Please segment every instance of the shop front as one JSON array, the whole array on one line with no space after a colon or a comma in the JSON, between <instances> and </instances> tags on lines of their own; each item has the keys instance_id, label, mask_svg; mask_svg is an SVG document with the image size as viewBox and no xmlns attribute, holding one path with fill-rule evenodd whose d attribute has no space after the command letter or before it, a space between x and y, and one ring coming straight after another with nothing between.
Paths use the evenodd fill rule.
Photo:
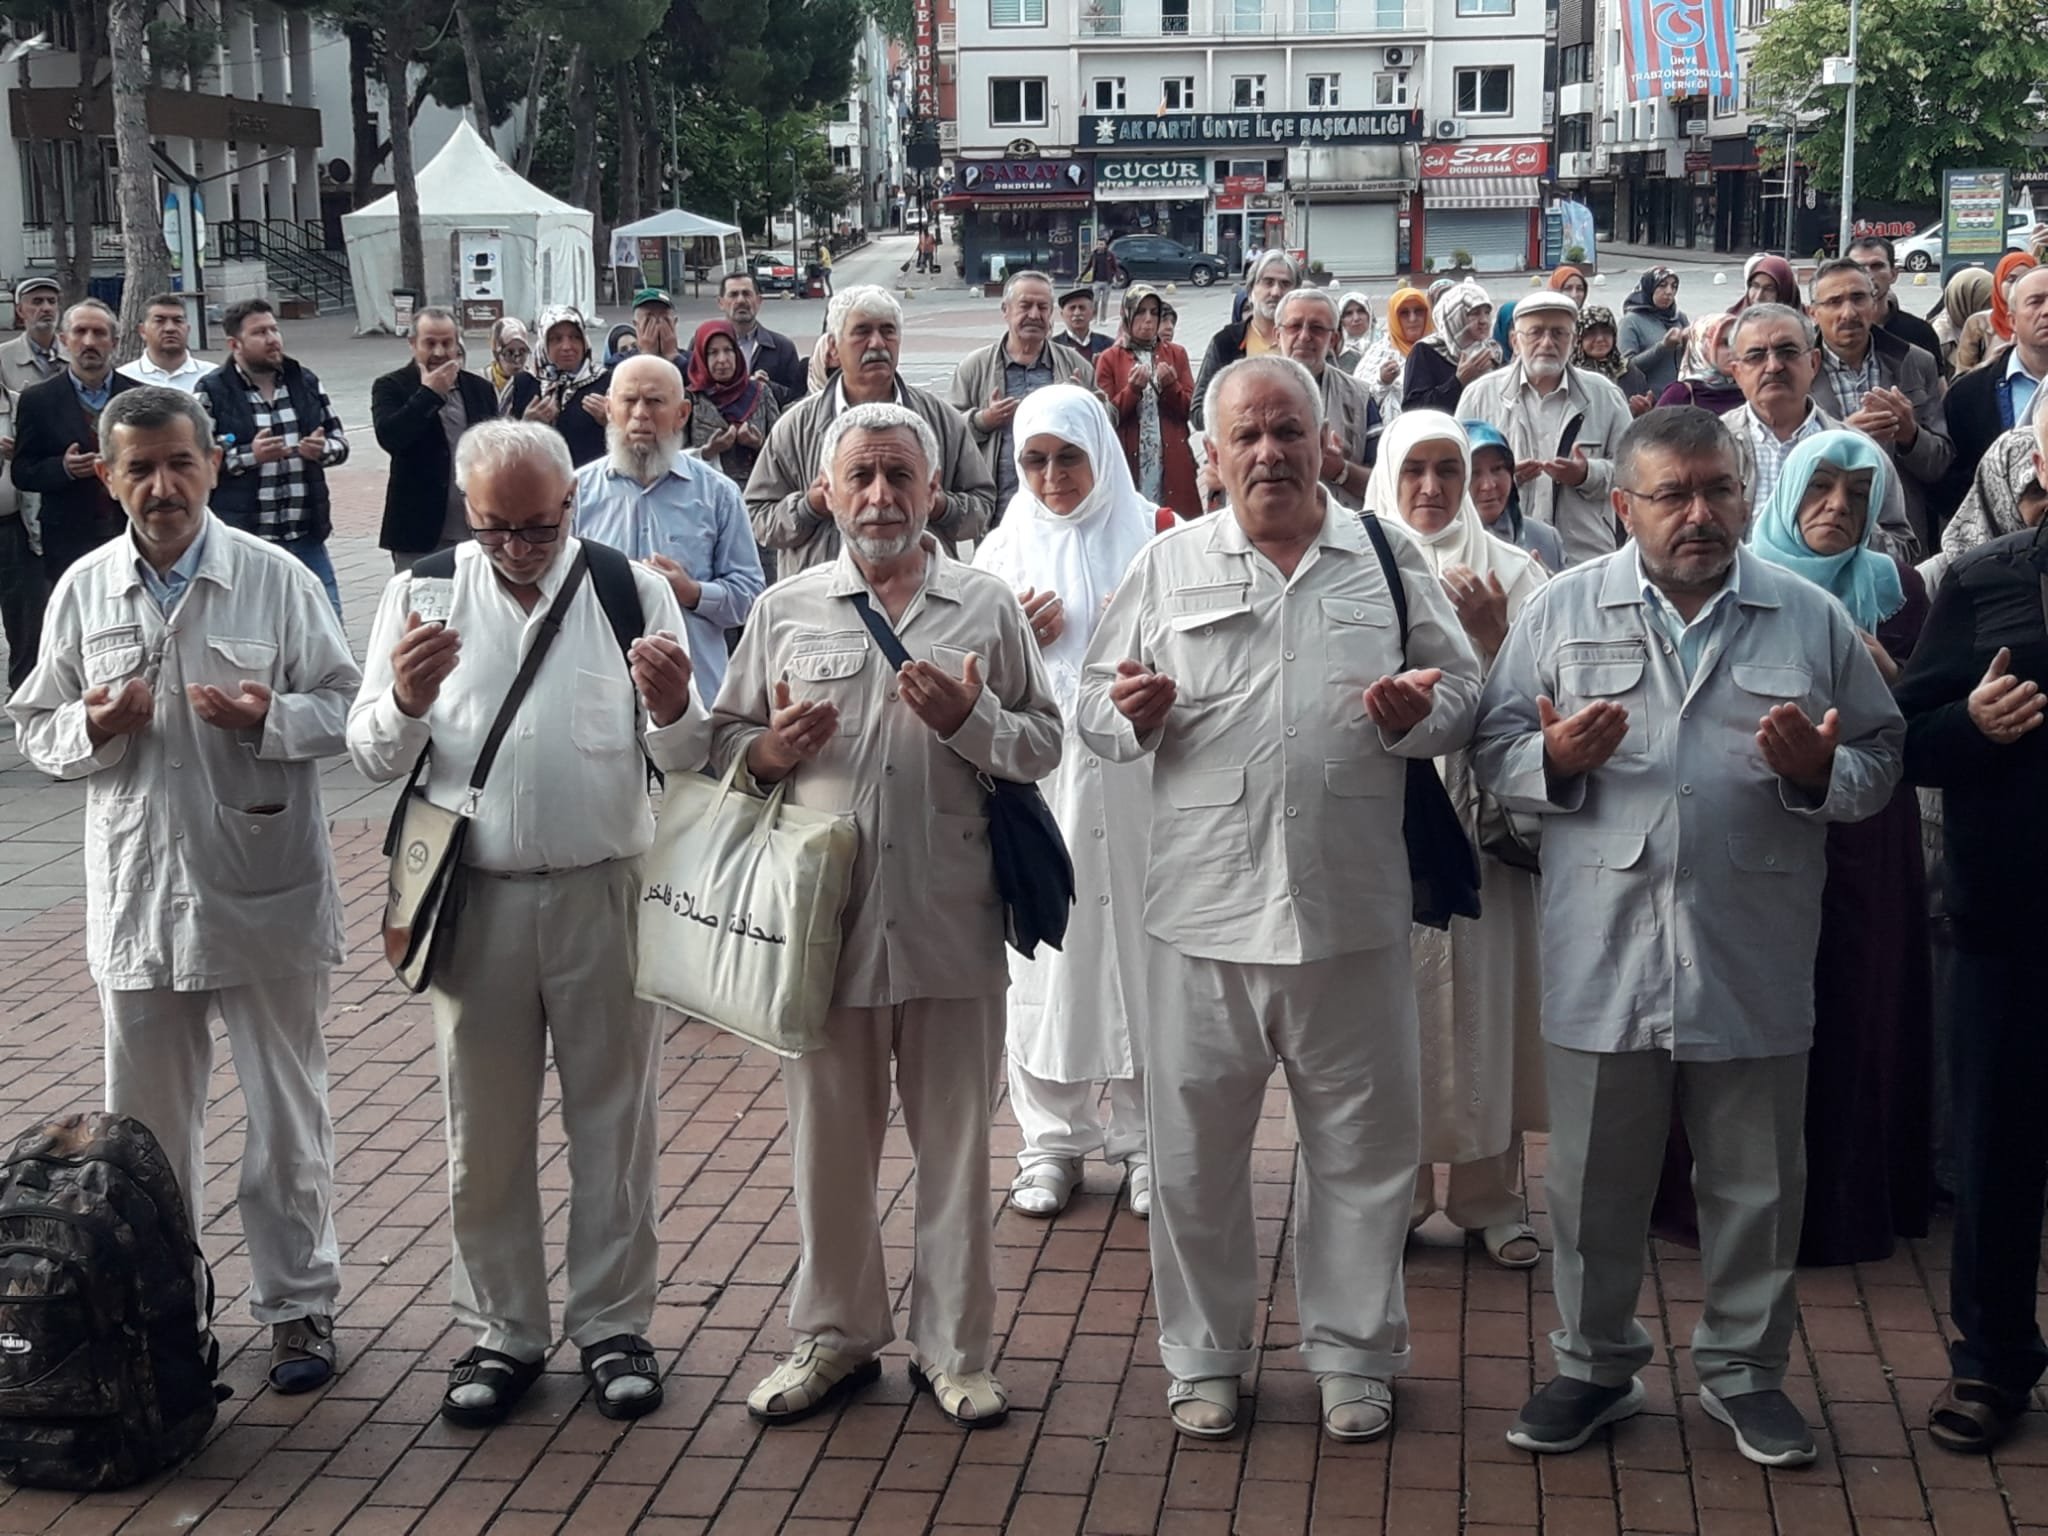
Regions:
<instances>
[{"instance_id":1,"label":"shop front","mask_svg":"<svg viewBox=\"0 0 2048 1536\"><path fill-rule=\"evenodd\" d=\"M1129 235L1160 235L1194 248L1204 248L1207 205L1211 194L1208 159L1200 155L1157 155L1103 156L1094 161L1095 217L1098 236L1112 240Z\"/></svg>"},{"instance_id":2,"label":"shop front","mask_svg":"<svg viewBox=\"0 0 2048 1536\"><path fill-rule=\"evenodd\" d=\"M951 191L939 204L956 218L965 279L972 285L1001 281L1004 273L1029 267L1050 273L1057 283L1073 281L1085 257L1080 234L1090 219L1094 198L1094 178L1092 162L1075 158L1013 157L999 160L961 160L956 163Z\"/></svg>"},{"instance_id":3,"label":"shop front","mask_svg":"<svg viewBox=\"0 0 2048 1536\"><path fill-rule=\"evenodd\" d=\"M1215 234L1209 245L1223 257L1226 269L1239 274L1253 252L1289 247L1284 196L1264 173L1246 172L1227 174L1215 196Z\"/></svg>"},{"instance_id":4,"label":"shop front","mask_svg":"<svg viewBox=\"0 0 2048 1536\"><path fill-rule=\"evenodd\" d=\"M1295 149L1288 153L1288 179L1294 226L1293 247L1306 251L1310 262L1338 278L1381 277L1399 269L1401 216L1416 190L1417 153L1413 145Z\"/></svg>"},{"instance_id":5,"label":"shop front","mask_svg":"<svg viewBox=\"0 0 2048 1536\"><path fill-rule=\"evenodd\" d=\"M1419 159L1422 194L1424 258L1436 269L1450 269L1461 251L1478 272L1516 272L1531 265L1540 246L1541 179L1550 155L1547 141L1517 143L1439 143L1422 146Z\"/></svg>"},{"instance_id":6,"label":"shop front","mask_svg":"<svg viewBox=\"0 0 2048 1536\"><path fill-rule=\"evenodd\" d=\"M1709 143L1708 157L1714 185L1714 249L1724 252L1748 251L1762 244L1758 217L1760 159L1755 140L1746 133L1739 136L1716 138Z\"/></svg>"}]
</instances>

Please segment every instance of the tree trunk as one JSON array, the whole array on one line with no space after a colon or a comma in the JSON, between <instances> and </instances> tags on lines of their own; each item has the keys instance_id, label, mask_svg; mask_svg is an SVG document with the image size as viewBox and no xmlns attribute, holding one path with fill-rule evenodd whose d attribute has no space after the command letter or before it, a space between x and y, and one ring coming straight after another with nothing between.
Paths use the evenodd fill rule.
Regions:
<instances>
[{"instance_id":1,"label":"tree trunk","mask_svg":"<svg viewBox=\"0 0 2048 1536\"><path fill-rule=\"evenodd\" d=\"M120 217L124 233L124 286L115 356L117 365L133 358L142 349L138 330L150 297L169 287L169 257L164 242L155 235L160 218L146 109L146 94L152 80L145 40L146 14L155 8L156 0L111 0L108 15L108 43L113 65L112 83Z\"/></svg>"},{"instance_id":2,"label":"tree trunk","mask_svg":"<svg viewBox=\"0 0 2048 1536\"><path fill-rule=\"evenodd\" d=\"M378 68L376 44L371 29L364 23L351 23L343 29L348 45L348 65L351 119L353 132L353 180L351 190L351 208L361 208L372 199L375 170L389 149L380 145L378 123L369 105L369 79Z\"/></svg>"},{"instance_id":3,"label":"tree trunk","mask_svg":"<svg viewBox=\"0 0 2048 1536\"><path fill-rule=\"evenodd\" d=\"M66 188L71 250L59 253L58 276L66 306L87 296L94 262L96 194L103 162L98 134L82 130L78 135L77 175ZM86 120L92 119L94 103L108 88L99 77L105 51L101 14L86 0L81 0L72 7L77 34L81 102Z\"/></svg>"},{"instance_id":4,"label":"tree trunk","mask_svg":"<svg viewBox=\"0 0 2048 1536\"><path fill-rule=\"evenodd\" d=\"M658 109L652 68L644 51L636 58L633 69L639 112L642 164L640 176L642 197L647 213L657 212L667 205L663 174L666 128Z\"/></svg>"},{"instance_id":5,"label":"tree trunk","mask_svg":"<svg viewBox=\"0 0 2048 1536\"><path fill-rule=\"evenodd\" d=\"M483 66L470 12L469 0L457 0L454 7L460 44L466 68L471 118L478 133L489 143L493 143L490 111L484 84Z\"/></svg>"},{"instance_id":6,"label":"tree trunk","mask_svg":"<svg viewBox=\"0 0 2048 1536\"><path fill-rule=\"evenodd\" d=\"M641 141L643 123L631 65L623 61L614 68L613 81L617 127L618 189L617 200L617 224L629 224L638 220L643 212L641 179L643 168ZM645 130L651 132L652 124L645 124Z\"/></svg>"},{"instance_id":7,"label":"tree trunk","mask_svg":"<svg viewBox=\"0 0 2048 1536\"><path fill-rule=\"evenodd\" d=\"M540 100L542 94L548 39L546 32L537 28L524 100L524 124L517 152L516 172L524 179L530 176L535 148Z\"/></svg>"},{"instance_id":8,"label":"tree trunk","mask_svg":"<svg viewBox=\"0 0 2048 1536\"><path fill-rule=\"evenodd\" d=\"M571 179L568 200L572 205L598 213L596 112L589 83L592 72L586 49L580 44L573 50L568 68L567 104L574 124Z\"/></svg>"},{"instance_id":9,"label":"tree trunk","mask_svg":"<svg viewBox=\"0 0 2048 1536\"><path fill-rule=\"evenodd\" d=\"M391 126L390 140L393 179L398 205L401 285L420 294L420 304L431 302L426 287L419 204L408 106L408 60L413 50L415 24L410 17L394 17L384 34L382 71Z\"/></svg>"}]
</instances>

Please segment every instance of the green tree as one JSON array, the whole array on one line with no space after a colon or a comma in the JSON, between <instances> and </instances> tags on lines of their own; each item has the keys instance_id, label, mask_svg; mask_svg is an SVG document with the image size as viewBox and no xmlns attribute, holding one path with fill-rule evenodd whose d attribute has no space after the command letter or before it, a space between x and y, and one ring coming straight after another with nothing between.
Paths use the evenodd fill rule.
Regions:
<instances>
[{"instance_id":1,"label":"green tree","mask_svg":"<svg viewBox=\"0 0 2048 1536\"><path fill-rule=\"evenodd\" d=\"M1862 0L1859 33L1860 77L1857 98L1856 193L1859 199L1911 201L1938 197L1944 167L2026 165L2040 153L2032 144L2048 123L2048 115L2027 100L2048 76L2048 35L2040 0ZM1843 146L1842 89L1817 86L1823 58L1847 53L1847 0L1797 0L1770 16L1751 62L1756 100L1783 118L1802 102L1827 114L1817 125L1801 127L1798 148L1804 164L1839 165Z\"/></svg>"}]
</instances>

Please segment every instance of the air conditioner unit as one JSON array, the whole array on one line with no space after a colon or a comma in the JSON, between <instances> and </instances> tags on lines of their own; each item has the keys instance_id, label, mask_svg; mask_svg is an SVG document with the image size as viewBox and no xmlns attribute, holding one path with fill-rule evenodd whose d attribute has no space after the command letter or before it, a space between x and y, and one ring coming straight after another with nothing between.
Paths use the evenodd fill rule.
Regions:
<instances>
[{"instance_id":1,"label":"air conditioner unit","mask_svg":"<svg viewBox=\"0 0 2048 1536\"><path fill-rule=\"evenodd\" d=\"M1452 140L1463 139L1466 135L1466 126L1462 120L1455 118L1445 118L1435 121L1433 137L1438 140Z\"/></svg>"},{"instance_id":2,"label":"air conditioner unit","mask_svg":"<svg viewBox=\"0 0 2048 1536\"><path fill-rule=\"evenodd\" d=\"M1388 67L1399 68L1413 64L1415 49L1407 47L1391 46L1383 49L1383 60Z\"/></svg>"}]
</instances>

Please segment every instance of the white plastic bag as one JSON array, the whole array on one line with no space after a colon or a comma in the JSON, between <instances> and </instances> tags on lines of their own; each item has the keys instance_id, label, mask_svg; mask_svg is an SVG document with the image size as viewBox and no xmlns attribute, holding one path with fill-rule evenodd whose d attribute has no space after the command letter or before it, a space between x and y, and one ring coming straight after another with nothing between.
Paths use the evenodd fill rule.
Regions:
<instances>
[{"instance_id":1,"label":"white plastic bag","mask_svg":"<svg viewBox=\"0 0 2048 1536\"><path fill-rule=\"evenodd\" d=\"M787 1058L821 1047L842 941L841 922L858 844L852 817L785 805L783 784L763 799L738 787L738 759L721 782L683 773L669 776L655 841L643 863L636 977L637 995L718 1027Z\"/></svg>"}]
</instances>

